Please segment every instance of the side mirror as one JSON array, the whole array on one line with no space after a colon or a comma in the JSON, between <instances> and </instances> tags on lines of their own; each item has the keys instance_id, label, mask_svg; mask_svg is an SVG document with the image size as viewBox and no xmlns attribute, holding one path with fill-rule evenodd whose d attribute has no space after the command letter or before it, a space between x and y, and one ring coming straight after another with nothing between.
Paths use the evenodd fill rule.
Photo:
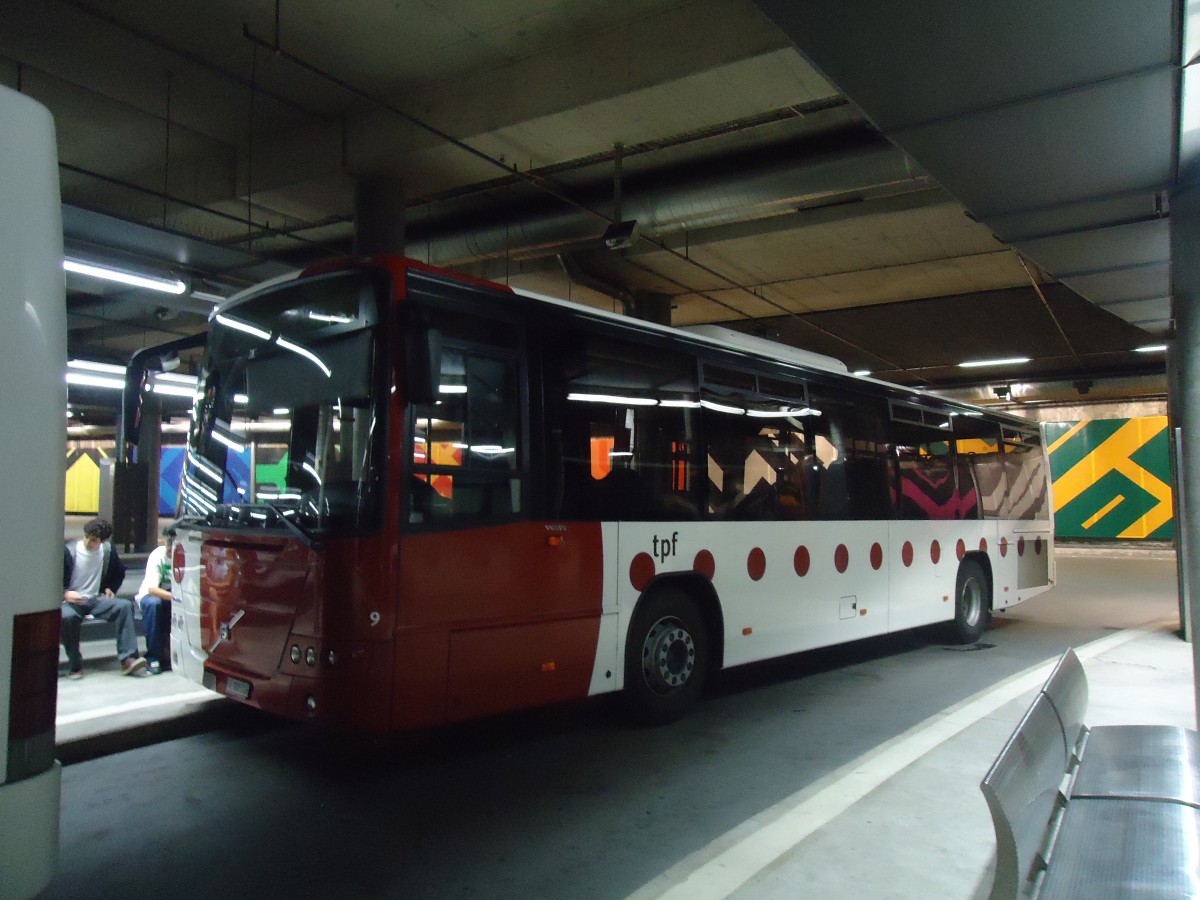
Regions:
<instances>
[{"instance_id":1,"label":"side mirror","mask_svg":"<svg viewBox=\"0 0 1200 900\"><path fill-rule=\"evenodd\" d=\"M405 395L408 403L425 405L434 403L438 397L440 385L441 357L441 332L433 328L419 311L413 310L404 326L405 378Z\"/></svg>"}]
</instances>

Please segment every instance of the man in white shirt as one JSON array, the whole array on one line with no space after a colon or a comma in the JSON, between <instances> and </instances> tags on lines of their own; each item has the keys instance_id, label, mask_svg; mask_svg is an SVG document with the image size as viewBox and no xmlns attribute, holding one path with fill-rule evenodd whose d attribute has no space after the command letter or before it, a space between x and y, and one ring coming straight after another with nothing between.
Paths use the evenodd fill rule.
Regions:
<instances>
[{"instance_id":1,"label":"man in white shirt","mask_svg":"<svg viewBox=\"0 0 1200 900\"><path fill-rule=\"evenodd\" d=\"M112 622L115 626L118 657L123 675L131 675L143 669L147 663L138 654L132 602L115 596L124 578L125 568L116 551L108 542L114 529L106 519L94 518L84 525L84 539L77 542L67 542L64 548L64 565L61 639L68 658L69 667L68 678L74 680L83 678L80 633L82 620L86 615Z\"/></svg>"},{"instance_id":2,"label":"man in white shirt","mask_svg":"<svg viewBox=\"0 0 1200 900\"><path fill-rule=\"evenodd\" d=\"M155 548L148 557L143 580L135 596L135 602L140 606L147 647L146 659L148 673L157 674L171 669L170 654L171 576L172 554L176 530L170 525L163 532L167 542Z\"/></svg>"}]
</instances>

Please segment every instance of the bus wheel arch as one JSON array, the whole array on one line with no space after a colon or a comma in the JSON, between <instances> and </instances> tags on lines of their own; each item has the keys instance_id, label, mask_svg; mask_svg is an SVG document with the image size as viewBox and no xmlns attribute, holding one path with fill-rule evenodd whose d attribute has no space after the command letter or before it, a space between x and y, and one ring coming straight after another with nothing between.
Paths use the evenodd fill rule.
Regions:
<instances>
[{"instance_id":1,"label":"bus wheel arch","mask_svg":"<svg viewBox=\"0 0 1200 900\"><path fill-rule=\"evenodd\" d=\"M657 579L649 585L637 602L626 637L625 646L623 699L632 716L644 724L661 724L679 719L697 703L709 677L720 665L721 616L715 593L707 581L699 577L680 576Z\"/></svg>"},{"instance_id":2,"label":"bus wheel arch","mask_svg":"<svg viewBox=\"0 0 1200 900\"><path fill-rule=\"evenodd\" d=\"M954 643L971 644L979 640L990 622L993 601L991 567L986 555L973 553L965 555L959 565L956 580L954 599L954 619L948 623L946 631L948 639Z\"/></svg>"}]
</instances>

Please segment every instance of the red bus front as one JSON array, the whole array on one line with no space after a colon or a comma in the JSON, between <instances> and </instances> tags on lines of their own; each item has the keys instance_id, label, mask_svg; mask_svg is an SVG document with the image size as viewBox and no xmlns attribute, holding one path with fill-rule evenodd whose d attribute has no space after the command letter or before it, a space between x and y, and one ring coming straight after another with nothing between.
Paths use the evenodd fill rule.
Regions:
<instances>
[{"instance_id":1,"label":"red bus front","mask_svg":"<svg viewBox=\"0 0 1200 900\"><path fill-rule=\"evenodd\" d=\"M352 267L268 288L228 304L214 315L205 366L200 379L181 492L183 516L175 571L184 593L183 608L198 611L189 649L203 660L202 680L213 690L270 712L298 719L317 718L377 730L390 728L396 514L388 512L389 413L396 383L391 347L392 279L386 270Z\"/></svg>"},{"instance_id":2,"label":"red bus front","mask_svg":"<svg viewBox=\"0 0 1200 900\"><path fill-rule=\"evenodd\" d=\"M529 439L500 421L517 421L518 373L524 363L516 335L490 333L479 352L463 350L461 340L442 348L423 296L407 298L413 271L456 292L462 285L408 261L387 260L332 269L255 292L222 307L214 317L181 489L184 512L175 564L186 643L184 671L219 693L275 714L379 731L428 726L589 695L592 690L601 614L602 549L599 524L530 522L522 499L527 490L514 459L527 453ZM476 300L504 301L493 287L469 290ZM472 527L471 505L486 513L486 530ZM464 393L468 379L504 386ZM452 464L433 465L434 454L457 457ZM452 503L453 521L441 519ZM603 676L612 689L611 664Z\"/></svg>"}]
</instances>

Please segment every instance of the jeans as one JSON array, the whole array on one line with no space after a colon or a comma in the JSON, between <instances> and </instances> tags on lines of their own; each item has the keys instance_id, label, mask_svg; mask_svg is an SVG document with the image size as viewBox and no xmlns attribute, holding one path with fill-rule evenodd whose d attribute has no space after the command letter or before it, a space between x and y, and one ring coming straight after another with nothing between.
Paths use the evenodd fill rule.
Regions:
<instances>
[{"instance_id":1,"label":"jeans","mask_svg":"<svg viewBox=\"0 0 1200 900\"><path fill-rule=\"evenodd\" d=\"M142 617L147 649L146 657L149 662L157 662L165 669L170 668L170 652L169 647L170 635L171 601L148 594L141 599Z\"/></svg>"},{"instance_id":2,"label":"jeans","mask_svg":"<svg viewBox=\"0 0 1200 900\"><path fill-rule=\"evenodd\" d=\"M68 658L70 671L82 670L82 658L80 650L80 632L83 616L90 614L95 618L112 622L116 629L116 643L119 660L138 656L138 651L132 603L129 599L101 596L79 603L62 602L61 641Z\"/></svg>"}]
</instances>

